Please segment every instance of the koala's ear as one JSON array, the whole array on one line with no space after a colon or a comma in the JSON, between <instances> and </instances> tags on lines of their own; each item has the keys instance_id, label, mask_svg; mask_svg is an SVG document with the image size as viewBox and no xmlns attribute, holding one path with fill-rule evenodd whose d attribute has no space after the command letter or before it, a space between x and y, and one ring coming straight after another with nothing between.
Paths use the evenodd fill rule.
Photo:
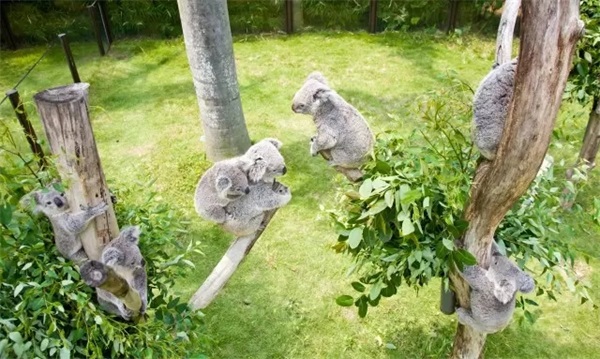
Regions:
<instances>
[{"instance_id":1,"label":"koala's ear","mask_svg":"<svg viewBox=\"0 0 600 359\"><path fill-rule=\"evenodd\" d=\"M323 84L328 85L328 83L326 79L322 73L317 71L314 71L308 75L307 80L315 80Z\"/></svg>"},{"instance_id":2,"label":"koala's ear","mask_svg":"<svg viewBox=\"0 0 600 359\"><path fill-rule=\"evenodd\" d=\"M250 181L255 183L260 181L262 179L266 172L267 166L267 164L262 157L259 156L254 159L254 163L248 172L248 177Z\"/></svg>"},{"instance_id":3,"label":"koala's ear","mask_svg":"<svg viewBox=\"0 0 600 359\"><path fill-rule=\"evenodd\" d=\"M35 204L41 204L41 194L37 191L33 193L32 197L34 200Z\"/></svg>"},{"instance_id":4,"label":"koala's ear","mask_svg":"<svg viewBox=\"0 0 600 359\"><path fill-rule=\"evenodd\" d=\"M283 143L277 139L273 138L266 138L265 141L267 141L274 145L278 150L282 148Z\"/></svg>"},{"instance_id":5,"label":"koala's ear","mask_svg":"<svg viewBox=\"0 0 600 359\"><path fill-rule=\"evenodd\" d=\"M325 89L318 89L313 95L313 99L315 100L322 99L326 96L327 92L327 90Z\"/></svg>"},{"instance_id":6,"label":"koala's ear","mask_svg":"<svg viewBox=\"0 0 600 359\"><path fill-rule=\"evenodd\" d=\"M222 175L217 177L215 185L218 191L221 192L231 187L231 179L228 177Z\"/></svg>"},{"instance_id":7,"label":"koala's ear","mask_svg":"<svg viewBox=\"0 0 600 359\"><path fill-rule=\"evenodd\" d=\"M494 295L501 303L506 304L512 299L517 290L515 280L513 279L506 279L494 284Z\"/></svg>"}]
</instances>

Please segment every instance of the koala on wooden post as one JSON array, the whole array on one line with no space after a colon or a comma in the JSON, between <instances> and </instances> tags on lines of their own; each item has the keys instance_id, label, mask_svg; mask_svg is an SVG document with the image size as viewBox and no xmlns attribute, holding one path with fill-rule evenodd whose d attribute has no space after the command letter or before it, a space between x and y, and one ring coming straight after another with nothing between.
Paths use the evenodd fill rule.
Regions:
<instances>
[{"instance_id":1,"label":"koala on wooden post","mask_svg":"<svg viewBox=\"0 0 600 359\"><path fill-rule=\"evenodd\" d=\"M490 73L484 78L475 93L473 103L472 140L484 157L489 160L493 160L501 140L505 123L508 113L508 107L512 98L518 58L516 58L511 61L494 67Z\"/></svg>"},{"instance_id":2,"label":"koala on wooden post","mask_svg":"<svg viewBox=\"0 0 600 359\"><path fill-rule=\"evenodd\" d=\"M224 207L229 203L249 193L250 191L248 177L248 170L262 160L261 158L252 161L243 156L233 158L221 161L216 163L204 173L199 182L196 189L194 199L196 212L202 217L206 219L220 224L225 221L226 215Z\"/></svg>"},{"instance_id":3,"label":"koala on wooden post","mask_svg":"<svg viewBox=\"0 0 600 359\"><path fill-rule=\"evenodd\" d=\"M326 158L330 166L353 169L358 168L366 159L373 147L374 137L366 121L358 110L344 100L340 95L330 88L322 74L318 72L313 72L308 77L303 85L293 98L292 110L297 113L312 115L318 133L310 139L310 153L313 157L320 153Z\"/></svg>"},{"instance_id":4,"label":"koala on wooden post","mask_svg":"<svg viewBox=\"0 0 600 359\"><path fill-rule=\"evenodd\" d=\"M88 260L81 241L79 237L80 233L85 230L91 221L98 216L106 212L108 208L107 204L103 203L93 207L81 207L81 211L75 211L70 208L68 201L64 193L57 190L51 185L44 189L33 192L31 196L35 203L34 213L41 212L48 217L52 225L55 237L55 243L60 254L64 257L73 261L78 264Z\"/></svg>"},{"instance_id":5,"label":"koala on wooden post","mask_svg":"<svg viewBox=\"0 0 600 359\"><path fill-rule=\"evenodd\" d=\"M284 159L280 152L282 146L282 142L274 138L265 138L250 147L243 156L249 160L252 164L248 170L248 177L251 182L254 183L261 181L268 183L273 183L276 177L284 175L287 171Z\"/></svg>"},{"instance_id":6,"label":"koala on wooden post","mask_svg":"<svg viewBox=\"0 0 600 359\"><path fill-rule=\"evenodd\" d=\"M512 317L515 307L517 291L528 293L534 290L534 282L531 277L519 269L517 265L501 254L496 244L493 242L490 264L487 270L477 265L465 267L462 275L471 287L470 299L471 309L460 308L456 310L459 322L464 325L468 325L477 331L483 333L494 333L501 330L508 325Z\"/></svg>"},{"instance_id":7,"label":"koala on wooden post","mask_svg":"<svg viewBox=\"0 0 600 359\"><path fill-rule=\"evenodd\" d=\"M226 217L226 221L222 224L222 228L238 237L250 235L258 231L263 224L263 220L265 216L265 212L282 207L288 203L291 199L291 194L290 189L278 182L274 181L273 183L261 182L251 185L249 194L229 203L225 209L227 213Z\"/></svg>"}]
</instances>

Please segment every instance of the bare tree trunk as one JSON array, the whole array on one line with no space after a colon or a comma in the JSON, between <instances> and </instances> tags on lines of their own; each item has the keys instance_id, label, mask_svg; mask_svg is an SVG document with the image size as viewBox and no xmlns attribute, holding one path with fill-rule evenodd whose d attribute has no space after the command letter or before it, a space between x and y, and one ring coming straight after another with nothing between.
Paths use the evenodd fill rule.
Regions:
<instances>
[{"instance_id":1,"label":"bare tree trunk","mask_svg":"<svg viewBox=\"0 0 600 359\"><path fill-rule=\"evenodd\" d=\"M579 156L579 160L585 162L590 166L589 169L595 168L595 161L600 145L600 97L594 97L592 108L584 137L583 144Z\"/></svg>"},{"instance_id":2,"label":"bare tree trunk","mask_svg":"<svg viewBox=\"0 0 600 359\"><path fill-rule=\"evenodd\" d=\"M206 152L209 160L216 161L242 154L249 148L250 142L243 115L234 59L231 33L226 0L178 0L178 4L187 54L196 91L206 144Z\"/></svg>"},{"instance_id":3,"label":"bare tree trunk","mask_svg":"<svg viewBox=\"0 0 600 359\"><path fill-rule=\"evenodd\" d=\"M304 21L303 20L303 11L302 0L292 0L293 4L292 3L293 21L293 31L296 32L302 29Z\"/></svg>"},{"instance_id":4,"label":"bare tree trunk","mask_svg":"<svg viewBox=\"0 0 600 359\"><path fill-rule=\"evenodd\" d=\"M575 44L582 32L583 24L579 19L579 0L531 0L523 3L523 21L520 52L513 96L501 143L494 162L484 161L477 168L465 217L470 223L462 239L464 247L477 258L479 264L487 269L491 244L496 228L517 199L525 192L538 171L546 152L567 79ZM452 358L481 358L486 335L475 331L471 327L459 325L453 347ZM470 309L469 287L456 272L451 275L459 306Z\"/></svg>"},{"instance_id":5,"label":"bare tree trunk","mask_svg":"<svg viewBox=\"0 0 600 359\"><path fill-rule=\"evenodd\" d=\"M498 30L496 42L496 64L499 65L510 61L512 57L512 47L515 23L517 18L518 12L521 4L521 0L506 0L503 6L503 10L500 23Z\"/></svg>"},{"instance_id":6,"label":"bare tree trunk","mask_svg":"<svg viewBox=\"0 0 600 359\"><path fill-rule=\"evenodd\" d=\"M451 33L455 30L456 26L458 11L459 0L449 0L450 4L448 20L446 31L447 33Z\"/></svg>"}]
</instances>

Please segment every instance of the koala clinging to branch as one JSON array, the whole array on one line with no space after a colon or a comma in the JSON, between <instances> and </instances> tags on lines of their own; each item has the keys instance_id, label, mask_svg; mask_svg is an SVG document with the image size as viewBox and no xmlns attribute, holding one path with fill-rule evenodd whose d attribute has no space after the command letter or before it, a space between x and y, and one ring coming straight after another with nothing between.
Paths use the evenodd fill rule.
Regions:
<instances>
[{"instance_id":1,"label":"koala clinging to branch","mask_svg":"<svg viewBox=\"0 0 600 359\"><path fill-rule=\"evenodd\" d=\"M358 168L366 159L373 146L374 138L367 123L361 114L330 87L322 74L318 72L313 72L308 77L303 85L293 98L292 110L297 113L308 114L312 115L318 134L311 139L310 152L312 156L322 153L331 166L338 166L344 168Z\"/></svg>"},{"instance_id":2,"label":"koala clinging to branch","mask_svg":"<svg viewBox=\"0 0 600 359\"><path fill-rule=\"evenodd\" d=\"M508 113L508 107L512 99L517 63L517 58L511 61L495 67L482 81L474 95L472 131L472 139L474 143L478 148L483 156L489 160L493 160L501 140L505 123Z\"/></svg>"},{"instance_id":3,"label":"koala clinging to branch","mask_svg":"<svg viewBox=\"0 0 600 359\"><path fill-rule=\"evenodd\" d=\"M500 253L495 243L493 242L489 268L487 270L477 265L465 267L462 275L471 287L470 299L471 309L458 308L456 312L460 323L471 327L480 333L494 333L506 327L512 317L515 307L517 290L527 294L534 289L534 282L532 278L521 270L505 256Z\"/></svg>"},{"instance_id":4,"label":"koala clinging to branch","mask_svg":"<svg viewBox=\"0 0 600 359\"><path fill-rule=\"evenodd\" d=\"M248 176L251 182L255 183L261 181L269 183L273 183L276 177L284 175L287 171L284 159L279 150L282 148L282 142L274 138L265 138L250 147L243 156L253 163L248 170Z\"/></svg>"},{"instance_id":5,"label":"koala clinging to branch","mask_svg":"<svg viewBox=\"0 0 600 359\"><path fill-rule=\"evenodd\" d=\"M278 182L274 181L273 183L261 182L251 185L250 193L235 201L230 202L226 207L226 220L222 225L223 229L239 237L249 235L254 233L260 229L264 218L265 212L271 210L282 207L288 203L291 199L291 193L287 187Z\"/></svg>"},{"instance_id":6,"label":"koala clinging to branch","mask_svg":"<svg viewBox=\"0 0 600 359\"><path fill-rule=\"evenodd\" d=\"M108 208L107 204L103 203L93 207L81 208L81 211L71 211L68 201L63 192L59 192L52 186L48 186L47 188L33 192L32 196L35 203L34 213L42 212L47 216L52 225L55 237L55 242L58 250L65 258L70 259L79 264L88 259L79 236L94 218L106 212Z\"/></svg>"},{"instance_id":7,"label":"koala clinging to branch","mask_svg":"<svg viewBox=\"0 0 600 359\"><path fill-rule=\"evenodd\" d=\"M196 211L199 215L208 220L218 223L222 223L226 220L224 207L229 203L249 193L248 172L252 165L261 165L262 158L258 158L253 161L243 156L237 157L217 162L203 174L196 188L194 199Z\"/></svg>"}]
</instances>

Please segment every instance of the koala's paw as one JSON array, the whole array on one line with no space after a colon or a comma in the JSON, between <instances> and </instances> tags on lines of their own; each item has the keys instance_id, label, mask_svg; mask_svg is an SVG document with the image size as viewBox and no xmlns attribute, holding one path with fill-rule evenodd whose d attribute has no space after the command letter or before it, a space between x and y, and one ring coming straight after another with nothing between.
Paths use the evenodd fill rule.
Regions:
<instances>
[{"instance_id":1,"label":"koala's paw","mask_svg":"<svg viewBox=\"0 0 600 359\"><path fill-rule=\"evenodd\" d=\"M310 143L310 153L312 157L316 156L318 155L318 151L316 147L316 137L312 137Z\"/></svg>"}]
</instances>

